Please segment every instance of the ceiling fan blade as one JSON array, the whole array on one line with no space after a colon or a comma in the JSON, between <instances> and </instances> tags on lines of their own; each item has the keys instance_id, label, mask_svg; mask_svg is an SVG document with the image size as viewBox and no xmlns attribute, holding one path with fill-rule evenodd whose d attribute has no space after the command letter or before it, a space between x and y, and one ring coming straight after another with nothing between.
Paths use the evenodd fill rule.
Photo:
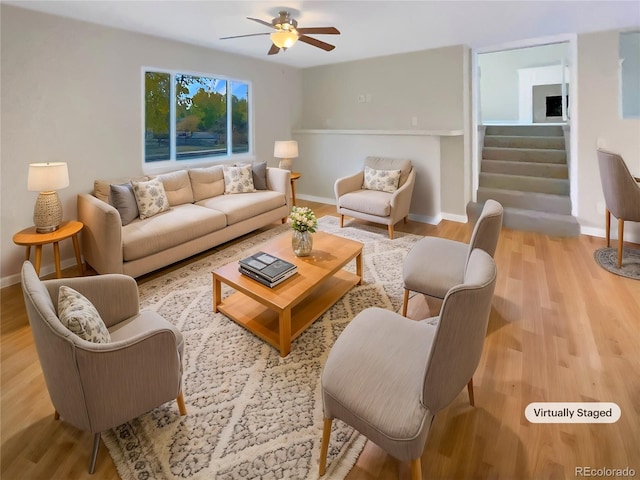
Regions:
<instances>
[{"instance_id":1,"label":"ceiling fan blade","mask_svg":"<svg viewBox=\"0 0 640 480\"><path fill-rule=\"evenodd\" d=\"M335 47L335 46L308 36L304 35L300 35L298 40L308 44L322 49L326 51L332 51Z\"/></svg>"},{"instance_id":2,"label":"ceiling fan blade","mask_svg":"<svg viewBox=\"0 0 640 480\"><path fill-rule=\"evenodd\" d=\"M279 47L278 47L274 44L272 44L272 45L268 52L268 55L271 55L279 53L280 49Z\"/></svg>"},{"instance_id":3,"label":"ceiling fan blade","mask_svg":"<svg viewBox=\"0 0 640 480\"><path fill-rule=\"evenodd\" d=\"M310 27L308 28L298 28L297 31L301 34L340 34L340 31L333 27Z\"/></svg>"},{"instance_id":4,"label":"ceiling fan blade","mask_svg":"<svg viewBox=\"0 0 640 480\"><path fill-rule=\"evenodd\" d=\"M271 33L265 32L264 33L260 33L241 35L235 36L221 37L220 40L227 39L239 38L246 37L259 36L268 35Z\"/></svg>"},{"instance_id":5,"label":"ceiling fan blade","mask_svg":"<svg viewBox=\"0 0 640 480\"><path fill-rule=\"evenodd\" d=\"M271 28L275 28L274 27L271 23L260 19L248 17L245 17L248 19L254 21Z\"/></svg>"}]
</instances>

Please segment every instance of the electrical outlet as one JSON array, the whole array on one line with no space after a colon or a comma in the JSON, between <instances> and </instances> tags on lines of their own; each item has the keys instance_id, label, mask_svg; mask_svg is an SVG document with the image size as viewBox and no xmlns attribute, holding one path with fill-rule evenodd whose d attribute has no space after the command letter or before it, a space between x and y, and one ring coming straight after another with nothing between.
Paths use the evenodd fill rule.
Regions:
<instances>
[{"instance_id":1,"label":"electrical outlet","mask_svg":"<svg viewBox=\"0 0 640 480\"><path fill-rule=\"evenodd\" d=\"M370 103L372 99L372 95L370 94L366 94L366 95L365 99L366 103Z\"/></svg>"},{"instance_id":2,"label":"electrical outlet","mask_svg":"<svg viewBox=\"0 0 640 480\"><path fill-rule=\"evenodd\" d=\"M415 127L416 126L418 126L418 117L414 115L414 116L411 117L411 125Z\"/></svg>"},{"instance_id":3,"label":"electrical outlet","mask_svg":"<svg viewBox=\"0 0 640 480\"><path fill-rule=\"evenodd\" d=\"M358 103L364 103L365 101L365 95L363 94L359 94L357 98Z\"/></svg>"},{"instance_id":4,"label":"electrical outlet","mask_svg":"<svg viewBox=\"0 0 640 480\"><path fill-rule=\"evenodd\" d=\"M600 149L606 149L606 142L604 138L598 137L597 136L596 147Z\"/></svg>"}]
</instances>

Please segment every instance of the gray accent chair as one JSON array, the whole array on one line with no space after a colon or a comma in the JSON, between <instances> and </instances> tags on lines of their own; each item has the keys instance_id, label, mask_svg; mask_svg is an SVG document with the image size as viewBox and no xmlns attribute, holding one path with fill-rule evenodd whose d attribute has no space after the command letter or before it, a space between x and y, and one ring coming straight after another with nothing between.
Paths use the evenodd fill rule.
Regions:
<instances>
[{"instance_id":1,"label":"gray accent chair","mask_svg":"<svg viewBox=\"0 0 640 480\"><path fill-rule=\"evenodd\" d=\"M401 170L398 190L392 193L363 189L364 177L364 169L352 175L340 178L335 183L334 188L336 200L337 211L340 215L340 227L343 227L345 215L371 222L383 224L388 226L389 239L393 239L394 233L394 225L403 219L406 224L408 217L416 175L410 160L397 159L378 157L367 157L364 165L377 170Z\"/></svg>"},{"instance_id":2,"label":"gray accent chair","mask_svg":"<svg viewBox=\"0 0 640 480\"><path fill-rule=\"evenodd\" d=\"M606 227L606 239L607 247L610 247L610 222L611 213L618 219L618 268L622 268L624 221L640 222L640 178L634 178L621 156L617 154L598 149L597 154L602 185L606 206L605 219Z\"/></svg>"},{"instance_id":3,"label":"gray accent chair","mask_svg":"<svg viewBox=\"0 0 640 480\"><path fill-rule=\"evenodd\" d=\"M327 454L333 418L339 419L356 429L395 458L411 462L411 479L422 479L420 459L435 415L454 400L475 372L482 353L496 280L496 267L493 259L483 250L475 249L471 255L461 284L451 288L445 297L440 316L420 321L411 320L390 311L378 308L368 308L354 318L340 335L331 350L322 374L322 389L324 412L324 423L319 472L321 476L325 474Z\"/></svg>"},{"instance_id":4,"label":"gray accent chair","mask_svg":"<svg viewBox=\"0 0 640 480\"><path fill-rule=\"evenodd\" d=\"M436 237L426 237L417 242L408 253L403 265L404 294L402 315L406 316L410 291L415 291L432 298L443 299L450 288L462 282L470 254L476 248L480 248L493 257L496 249L502 225L503 215L503 208L501 204L489 198L485 203L479 218L475 225L469 244Z\"/></svg>"},{"instance_id":5,"label":"gray accent chair","mask_svg":"<svg viewBox=\"0 0 640 480\"><path fill-rule=\"evenodd\" d=\"M22 286L26 308L41 366L57 420L61 417L76 428L91 432L94 440L88 473L94 473L100 441L100 432L110 429L141 415L168 401L176 399L181 416L187 414L181 389L182 371L183 337L179 330L152 310L139 310L138 288L134 278L119 274L40 281L31 263L27 261L22 266ZM64 285L70 287L83 295L92 302L109 330L111 337L111 343L91 343L74 334L61 323L57 315L58 289Z\"/></svg>"}]
</instances>

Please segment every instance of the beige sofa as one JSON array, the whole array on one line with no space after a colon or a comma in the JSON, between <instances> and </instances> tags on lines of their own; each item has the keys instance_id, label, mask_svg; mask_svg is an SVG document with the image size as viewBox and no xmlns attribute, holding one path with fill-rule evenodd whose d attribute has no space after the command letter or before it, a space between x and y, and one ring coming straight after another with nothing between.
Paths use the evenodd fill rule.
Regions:
<instances>
[{"instance_id":1,"label":"beige sofa","mask_svg":"<svg viewBox=\"0 0 640 480\"><path fill-rule=\"evenodd\" d=\"M225 194L223 167L219 166L176 171L156 176L162 181L171 209L143 220L138 217L123 227L119 211L109 201L110 184L123 184L130 179L121 179L117 181L95 180L93 194L78 194L78 218L85 225L81 235L82 252L86 262L100 274L121 273L136 277L196 254L277 221L285 222L290 210L290 171L274 168L266 168L266 188L249 193ZM134 180L147 180L152 177L141 177Z\"/></svg>"}]
</instances>

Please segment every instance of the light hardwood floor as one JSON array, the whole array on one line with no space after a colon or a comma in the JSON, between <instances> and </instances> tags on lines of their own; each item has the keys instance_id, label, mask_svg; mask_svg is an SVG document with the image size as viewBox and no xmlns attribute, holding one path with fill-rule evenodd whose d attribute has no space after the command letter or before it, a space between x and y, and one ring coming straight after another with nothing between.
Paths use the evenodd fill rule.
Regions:
<instances>
[{"instance_id":1,"label":"light hardwood floor","mask_svg":"<svg viewBox=\"0 0 640 480\"><path fill-rule=\"evenodd\" d=\"M474 377L476 408L469 406L466 389L436 419L421 460L424 479L508 478L513 479L552 479L575 478L575 467L610 468L632 467L640 478L640 282L613 275L600 268L593 259L593 251L605 244L603 239L584 236L568 239L503 229L495 256L498 269L498 280L482 359ZM90 435L70 427L63 421L55 421L29 328L19 284L1 290L1 479L115 479L119 478L105 446L101 447L95 475L86 474L91 445ZM524 417L525 406L534 401L598 401L618 403L623 414L616 424L530 424ZM369 441L347 480L410 479L408 463L398 462ZM397 231L438 236L467 242L471 234L467 225L444 221L438 227L411 221L407 225L398 224ZM408 316L421 319L428 315L428 307L421 296L411 297ZM319 216L336 213L333 206L301 201L297 203L311 206ZM67 269L64 276L76 275L76 269ZM159 271L139 281L163 274Z\"/></svg>"}]
</instances>

